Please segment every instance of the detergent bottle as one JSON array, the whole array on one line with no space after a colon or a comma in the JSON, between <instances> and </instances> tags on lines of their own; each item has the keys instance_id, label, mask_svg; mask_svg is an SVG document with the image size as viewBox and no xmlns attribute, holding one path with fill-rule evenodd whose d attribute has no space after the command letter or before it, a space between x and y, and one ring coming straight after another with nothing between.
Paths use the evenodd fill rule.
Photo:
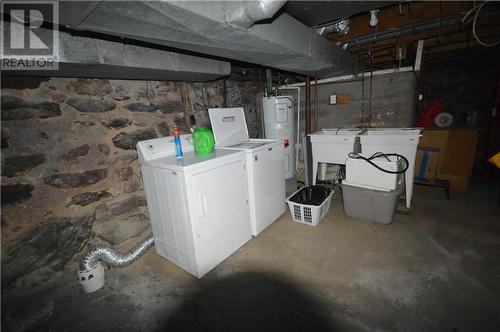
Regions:
<instances>
[{"instance_id":1,"label":"detergent bottle","mask_svg":"<svg viewBox=\"0 0 500 332\"><path fill-rule=\"evenodd\" d=\"M195 129L193 133L192 138L194 149L196 154L201 155L205 155L213 152L214 148L214 139L212 131L208 128L204 127L200 127Z\"/></svg>"}]
</instances>

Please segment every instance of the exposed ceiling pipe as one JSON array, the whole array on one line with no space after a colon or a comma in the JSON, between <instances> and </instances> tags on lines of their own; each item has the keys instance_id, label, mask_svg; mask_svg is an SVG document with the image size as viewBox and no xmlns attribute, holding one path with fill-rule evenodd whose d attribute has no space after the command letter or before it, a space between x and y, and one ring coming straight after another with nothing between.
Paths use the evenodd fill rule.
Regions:
<instances>
[{"instance_id":1,"label":"exposed ceiling pipe","mask_svg":"<svg viewBox=\"0 0 500 332\"><path fill-rule=\"evenodd\" d=\"M351 48L382 40L404 36L441 28L447 26L458 26L462 25L462 20L464 13L458 14L423 22L402 27L398 27L368 35L339 42L338 45L345 49ZM482 18L485 19L497 17L500 13L500 11L492 11L490 12L485 12Z\"/></svg>"},{"instance_id":2,"label":"exposed ceiling pipe","mask_svg":"<svg viewBox=\"0 0 500 332\"><path fill-rule=\"evenodd\" d=\"M240 28L247 29L254 25L255 22L266 19L272 18L277 12L288 0L258 0L260 1L245 0L243 4L239 1L227 1L227 23L240 27Z\"/></svg>"},{"instance_id":3,"label":"exposed ceiling pipe","mask_svg":"<svg viewBox=\"0 0 500 332\"><path fill-rule=\"evenodd\" d=\"M457 25L461 24L462 15L454 15L448 17L411 25L405 27L395 28L356 38L340 42L340 46L344 49L352 48L373 42L402 36L435 29L440 27Z\"/></svg>"},{"instance_id":4,"label":"exposed ceiling pipe","mask_svg":"<svg viewBox=\"0 0 500 332\"><path fill-rule=\"evenodd\" d=\"M352 75L346 75L327 78L317 80L317 84L323 84L343 82L349 81L360 80L360 73ZM394 74L395 70L392 68L388 69L373 71L373 76L385 75L390 74ZM306 85L305 82L299 82L288 85L280 86L279 89L284 89L294 87L303 87ZM414 66L406 66L398 69L397 72L400 73L406 72L410 72L414 71ZM313 85L316 84L315 82L309 82Z\"/></svg>"}]
</instances>

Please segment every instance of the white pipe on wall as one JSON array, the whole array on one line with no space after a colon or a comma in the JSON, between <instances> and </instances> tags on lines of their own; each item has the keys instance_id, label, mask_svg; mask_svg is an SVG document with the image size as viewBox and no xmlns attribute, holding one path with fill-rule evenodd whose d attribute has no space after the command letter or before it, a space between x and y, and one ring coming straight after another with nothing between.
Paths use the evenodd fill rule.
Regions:
<instances>
[{"instance_id":1,"label":"white pipe on wall","mask_svg":"<svg viewBox=\"0 0 500 332\"><path fill-rule=\"evenodd\" d=\"M345 75L343 76L333 77L329 78L321 79L316 82L319 84L323 84L340 82L353 80L359 78L358 75ZM373 71L373 76L392 74L396 72L400 73L403 72L409 72L413 71L413 66L408 66L406 67L402 67L398 69L389 69L383 70ZM286 89L305 86L305 82L302 82L284 86L279 87L279 89ZM310 85L315 85L316 83L315 81L311 81Z\"/></svg>"}]
</instances>

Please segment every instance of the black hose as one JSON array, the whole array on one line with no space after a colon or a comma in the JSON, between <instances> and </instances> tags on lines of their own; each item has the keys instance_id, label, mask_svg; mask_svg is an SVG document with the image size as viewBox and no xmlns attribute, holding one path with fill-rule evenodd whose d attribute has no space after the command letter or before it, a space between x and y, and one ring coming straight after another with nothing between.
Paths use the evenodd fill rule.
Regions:
<instances>
[{"instance_id":1,"label":"black hose","mask_svg":"<svg viewBox=\"0 0 500 332\"><path fill-rule=\"evenodd\" d=\"M294 100L291 98L287 96L275 96L276 99L287 99L291 101L293 106L294 103Z\"/></svg>"},{"instance_id":2,"label":"black hose","mask_svg":"<svg viewBox=\"0 0 500 332\"><path fill-rule=\"evenodd\" d=\"M395 153L385 153L377 152L368 158L364 157L358 153L351 152L353 153L349 153L348 157L355 159L360 159L364 160L376 168L386 173L393 174L399 174L403 173L408 169L409 165L408 159L399 154ZM398 160L400 159L404 160L405 164L404 168L402 170L394 171L388 170L381 167L374 163L372 160L376 158L384 158L390 161L389 156L394 156L398 158Z\"/></svg>"}]
</instances>

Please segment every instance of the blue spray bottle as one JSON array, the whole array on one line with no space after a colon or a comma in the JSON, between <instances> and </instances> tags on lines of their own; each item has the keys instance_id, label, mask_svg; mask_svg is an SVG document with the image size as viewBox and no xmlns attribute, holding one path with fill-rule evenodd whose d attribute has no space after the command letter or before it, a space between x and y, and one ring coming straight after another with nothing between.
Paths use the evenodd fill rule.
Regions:
<instances>
[{"instance_id":1,"label":"blue spray bottle","mask_svg":"<svg viewBox=\"0 0 500 332\"><path fill-rule=\"evenodd\" d=\"M174 127L173 133L176 150L176 157L179 159L183 157L181 142L180 134L180 130L176 127Z\"/></svg>"}]
</instances>

